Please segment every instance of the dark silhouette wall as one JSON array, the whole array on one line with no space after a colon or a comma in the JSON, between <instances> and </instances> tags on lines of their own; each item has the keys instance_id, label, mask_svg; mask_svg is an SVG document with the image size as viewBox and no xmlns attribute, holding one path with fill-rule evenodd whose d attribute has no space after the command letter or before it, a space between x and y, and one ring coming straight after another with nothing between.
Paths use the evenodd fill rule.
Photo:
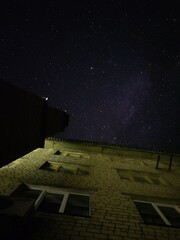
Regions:
<instances>
[{"instance_id":1,"label":"dark silhouette wall","mask_svg":"<svg viewBox=\"0 0 180 240\"><path fill-rule=\"evenodd\" d=\"M63 131L66 129L64 128L68 126L68 124L69 116L63 111L60 110L52 107L48 107L47 109L47 113L46 130L46 137L47 137L58 132Z\"/></svg>"},{"instance_id":2,"label":"dark silhouette wall","mask_svg":"<svg viewBox=\"0 0 180 240\"><path fill-rule=\"evenodd\" d=\"M68 123L68 116L65 112L48 106L48 102L46 99L21 89L15 86L1 80L0 91L0 107L1 111L0 120L1 149L0 166L2 166L29 152L38 147L43 147L45 137L46 137L64 130Z\"/></svg>"}]
</instances>

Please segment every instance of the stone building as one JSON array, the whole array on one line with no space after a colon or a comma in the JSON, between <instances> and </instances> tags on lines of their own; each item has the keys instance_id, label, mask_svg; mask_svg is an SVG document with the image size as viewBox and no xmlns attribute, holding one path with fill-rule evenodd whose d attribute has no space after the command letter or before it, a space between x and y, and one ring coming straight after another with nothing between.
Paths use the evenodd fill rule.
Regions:
<instances>
[{"instance_id":1,"label":"stone building","mask_svg":"<svg viewBox=\"0 0 180 240\"><path fill-rule=\"evenodd\" d=\"M149 151L125 149L119 147L94 144L70 142L53 139L46 139L44 148L39 148L5 166L0 169L0 194L7 196L11 199L28 199L33 201L33 208L31 208L30 221L22 221L23 227L14 227L8 236L8 231L13 226L5 227L1 231L2 239L16 234L18 238L27 239L44 240L48 239L93 240L93 239L126 240L130 239L135 240L169 240L180 239L180 155L171 155ZM7 209L0 209L0 215L5 217ZM26 229L21 237L21 229ZM157 166L157 159L160 159L158 167ZM169 164L172 159L172 165Z\"/></svg>"}]
</instances>

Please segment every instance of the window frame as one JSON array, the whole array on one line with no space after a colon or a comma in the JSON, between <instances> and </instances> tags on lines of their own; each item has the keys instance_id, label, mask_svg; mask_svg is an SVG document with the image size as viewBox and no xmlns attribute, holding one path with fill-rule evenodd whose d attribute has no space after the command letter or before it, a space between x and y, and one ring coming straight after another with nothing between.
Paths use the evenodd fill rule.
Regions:
<instances>
[{"instance_id":1,"label":"window frame","mask_svg":"<svg viewBox=\"0 0 180 240\"><path fill-rule=\"evenodd\" d=\"M85 193L73 192L65 191L60 188L48 186L40 185L29 184L25 183L25 187L26 185L28 189L32 190L36 190L41 191L38 197L35 202L34 206L35 210L38 210L38 208L45 197L46 195L46 193L55 194L63 195L63 199L60 205L59 209L57 213L64 214L68 200L68 198L70 194L73 195L85 196L88 197L89 202L88 209L88 216L82 216L85 217L90 217L91 215L91 201L90 194ZM20 186L17 187L21 187L21 184ZM76 216L78 215L73 215Z\"/></svg>"},{"instance_id":2,"label":"window frame","mask_svg":"<svg viewBox=\"0 0 180 240\"><path fill-rule=\"evenodd\" d=\"M180 215L180 207L178 205L166 204L167 203L152 202L139 200L135 199L137 200L133 200L133 202L136 202L151 204L161 218L164 222L164 225L162 226L170 226L174 227L169 221L166 217L161 211L159 208L159 207L163 206L161 207L165 207L174 208ZM138 211L140 215L143 220L144 221L143 217L142 217L140 212L138 208L136 206L136 208ZM157 225L156 223L155 225ZM179 228L178 226L177 228Z\"/></svg>"}]
</instances>

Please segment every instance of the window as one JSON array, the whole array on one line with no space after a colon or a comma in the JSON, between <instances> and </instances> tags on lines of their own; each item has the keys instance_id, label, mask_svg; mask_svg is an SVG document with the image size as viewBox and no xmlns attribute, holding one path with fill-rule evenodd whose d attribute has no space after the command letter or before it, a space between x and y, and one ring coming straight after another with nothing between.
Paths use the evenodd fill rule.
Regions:
<instances>
[{"instance_id":1,"label":"window","mask_svg":"<svg viewBox=\"0 0 180 240\"><path fill-rule=\"evenodd\" d=\"M86 194L84 194L64 192L57 188L43 186L22 184L10 195L14 197L19 197L33 199L35 200L35 209L38 211L49 213L57 213L80 216L90 216L90 196Z\"/></svg>"},{"instance_id":2,"label":"window","mask_svg":"<svg viewBox=\"0 0 180 240\"><path fill-rule=\"evenodd\" d=\"M157 174L153 173L138 171L129 170L123 169L117 169L118 174L122 180L127 180L134 181L139 183L143 183L159 185L161 184L165 185L169 185L167 181Z\"/></svg>"},{"instance_id":3,"label":"window","mask_svg":"<svg viewBox=\"0 0 180 240\"><path fill-rule=\"evenodd\" d=\"M156 203L142 201L134 200L134 202L142 218L146 224L163 225L169 226L180 227L180 209L178 206L166 204Z\"/></svg>"},{"instance_id":4,"label":"window","mask_svg":"<svg viewBox=\"0 0 180 240\"><path fill-rule=\"evenodd\" d=\"M74 164L68 163L61 163L53 161L46 161L40 168L40 169L52 171L56 171L56 172L60 171L66 173L80 175L86 176L84 175L89 175L89 170L90 172L89 168L90 170L89 166L83 165Z\"/></svg>"}]
</instances>

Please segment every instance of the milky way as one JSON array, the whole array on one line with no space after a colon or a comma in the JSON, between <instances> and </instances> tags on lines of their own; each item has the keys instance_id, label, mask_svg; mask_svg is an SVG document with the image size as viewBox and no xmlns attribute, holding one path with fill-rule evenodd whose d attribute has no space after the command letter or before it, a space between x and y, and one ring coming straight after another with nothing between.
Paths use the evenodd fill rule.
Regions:
<instances>
[{"instance_id":1,"label":"milky way","mask_svg":"<svg viewBox=\"0 0 180 240\"><path fill-rule=\"evenodd\" d=\"M102 1L48 1L43 4L30 2L23 4L23 2L1 3L0 25L1 29L0 38L1 43L0 68L1 78L36 94L49 97L49 104L60 109L66 110L70 116L69 126L63 133L59 133L57 137L94 141L161 150L171 152L179 152L180 147L179 118L179 98L180 54L178 33L180 28L178 9L178 1L117 1L119 0L100 2Z\"/></svg>"}]
</instances>

